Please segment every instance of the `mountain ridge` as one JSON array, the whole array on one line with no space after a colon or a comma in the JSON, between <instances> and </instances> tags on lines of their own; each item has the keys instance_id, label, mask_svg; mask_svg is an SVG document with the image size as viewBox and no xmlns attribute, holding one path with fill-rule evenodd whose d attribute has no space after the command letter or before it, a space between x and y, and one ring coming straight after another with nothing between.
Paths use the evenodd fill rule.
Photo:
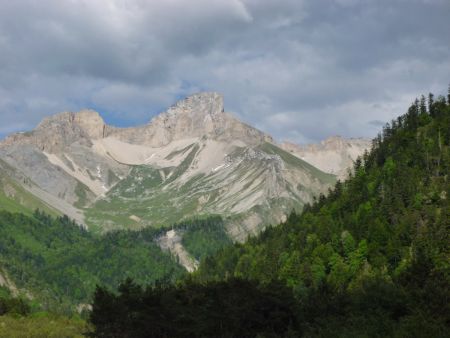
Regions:
<instances>
[{"instance_id":1,"label":"mountain ridge","mask_svg":"<svg viewBox=\"0 0 450 338\"><path fill-rule=\"evenodd\" d=\"M225 111L223 96L215 92L193 94L176 103L144 125L135 127L121 128L108 125L97 111L86 109L76 112L65 112L45 118L33 131L14 134L0 142L0 158L19 171L41 190L33 192L49 204L64 212L81 223L96 227L101 232L117 228L169 225L195 215L221 214L228 218L228 233L234 239L243 240L250 234L255 234L269 224L283 221L291 209L299 210L315 196L326 191L334 182L334 176L311 168L295 153L287 152L269 135L240 121Z\"/></svg>"}]
</instances>

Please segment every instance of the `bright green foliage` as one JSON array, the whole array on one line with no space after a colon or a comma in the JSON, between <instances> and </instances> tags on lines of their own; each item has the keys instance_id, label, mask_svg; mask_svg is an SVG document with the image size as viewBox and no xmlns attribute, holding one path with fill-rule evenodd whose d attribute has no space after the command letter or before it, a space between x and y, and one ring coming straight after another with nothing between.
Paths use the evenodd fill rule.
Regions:
<instances>
[{"instance_id":1,"label":"bright green foliage","mask_svg":"<svg viewBox=\"0 0 450 338\"><path fill-rule=\"evenodd\" d=\"M127 277L131 277L142 283L152 283L158 280L173 280L185 272L168 254L162 252L154 241L157 232L149 228L138 232L127 231L111 232L102 237L96 236L80 227L66 217L53 218L38 211L32 217L0 211L0 265L7 271L18 287L26 289L43 302L44 308L70 308L74 305L88 302L97 284L115 286Z\"/></svg>"},{"instance_id":2,"label":"bright green foliage","mask_svg":"<svg viewBox=\"0 0 450 338\"><path fill-rule=\"evenodd\" d=\"M373 142L373 149L355 163L354 172L346 182L338 182L327 198L321 197L313 206L306 206L303 215L292 214L285 224L269 229L248 243L223 249L213 258L206 259L194 277L199 281L218 280L233 276L259 280L262 284L277 279L292 288L302 307L299 315L302 328L307 336L369 336L373 335L426 336L442 336L449 330L450 268L450 106L441 98L432 103L432 109L414 104L407 113L386 126L381 134Z\"/></svg>"}]
</instances>

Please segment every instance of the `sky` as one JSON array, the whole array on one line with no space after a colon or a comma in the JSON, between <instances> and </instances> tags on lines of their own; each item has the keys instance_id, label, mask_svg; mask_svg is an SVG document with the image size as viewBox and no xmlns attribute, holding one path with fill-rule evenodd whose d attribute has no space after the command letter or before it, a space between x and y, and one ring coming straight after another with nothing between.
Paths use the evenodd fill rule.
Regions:
<instances>
[{"instance_id":1,"label":"sky","mask_svg":"<svg viewBox=\"0 0 450 338\"><path fill-rule=\"evenodd\" d=\"M0 137L16 131L32 130L43 117L63 111L77 111L83 108L98 110L107 123L118 126L131 126L145 123L181 98L200 91L215 91L223 93L226 111L281 140L303 143L316 142L333 135L348 137L374 137L384 123L405 112L412 101L421 94L446 94L450 79L450 0L146 0L0 0Z\"/></svg>"}]
</instances>

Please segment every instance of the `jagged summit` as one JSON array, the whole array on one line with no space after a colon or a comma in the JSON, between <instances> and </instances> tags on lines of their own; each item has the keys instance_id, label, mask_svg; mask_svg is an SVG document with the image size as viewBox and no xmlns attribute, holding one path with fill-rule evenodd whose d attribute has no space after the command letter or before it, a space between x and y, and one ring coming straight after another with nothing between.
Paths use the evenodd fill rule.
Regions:
<instances>
[{"instance_id":1,"label":"jagged summit","mask_svg":"<svg viewBox=\"0 0 450 338\"><path fill-rule=\"evenodd\" d=\"M151 121L157 121L161 115L164 119L173 114L176 118L180 114L195 115L205 117L209 115L215 115L224 112L224 103L223 96L216 92L201 92L189 96L177 102L166 111L154 117ZM62 112L44 118L37 126L34 130L43 130L43 129L59 127L63 125L67 125L78 126L87 131L90 137L95 138L104 137L103 130L105 123L99 112L91 109L83 109L77 112ZM108 126L115 129L122 129L118 127ZM134 129L133 127L124 129Z\"/></svg>"},{"instance_id":2,"label":"jagged summit","mask_svg":"<svg viewBox=\"0 0 450 338\"><path fill-rule=\"evenodd\" d=\"M107 136L108 127L98 112L91 110L85 109L78 112L63 112L44 118L33 131L29 132L13 134L0 142L0 147L10 146L27 145L38 147L40 150L52 153L63 151L66 147L72 144L77 143L88 146L92 145L93 140L99 139Z\"/></svg>"},{"instance_id":3,"label":"jagged summit","mask_svg":"<svg viewBox=\"0 0 450 338\"><path fill-rule=\"evenodd\" d=\"M224 110L224 100L222 95L216 92L201 92L187 97L179 101L162 113L154 117L147 125L125 128L116 127L107 125L99 113L93 110L85 109L78 112L65 112L44 118L40 124L31 132L15 134L4 141L2 145L23 143L36 145L43 150L52 153L59 152L65 147L77 141L87 145L96 140L112 137L127 143L157 147L165 146L177 140L205 137L211 139L229 142L240 141L244 144L255 145L265 142L274 142L270 136L240 121Z\"/></svg>"},{"instance_id":4,"label":"jagged summit","mask_svg":"<svg viewBox=\"0 0 450 338\"><path fill-rule=\"evenodd\" d=\"M52 132L58 133L58 129L65 132L71 131L84 133L86 138L95 139L105 137L105 131L106 125L103 119L98 112L90 109L84 109L77 112L65 112L44 118L40 124L36 127L36 131L52 130Z\"/></svg>"},{"instance_id":5,"label":"jagged summit","mask_svg":"<svg viewBox=\"0 0 450 338\"><path fill-rule=\"evenodd\" d=\"M84 124L89 123L104 124L103 118L101 116L98 112L91 109L83 109L77 112L68 112L68 111L55 114L44 118L38 125L35 129L40 129L45 128L54 124L67 123L80 123Z\"/></svg>"},{"instance_id":6,"label":"jagged summit","mask_svg":"<svg viewBox=\"0 0 450 338\"><path fill-rule=\"evenodd\" d=\"M201 92L189 96L179 101L168 109L167 113L171 114L186 113L192 113L205 116L219 114L224 112L224 100L222 95L216 92Z\"/></svg>"},{"instance_id":7,"label":"jagged summit","mask_svg":"<svg viewBox=\"0 0 450 338\"><path fill-rule=\"evenodd\" d=\"M187 97L179 101L162 113L156 116L145 126L124 129L114 128L108 135L116 137L123 141L131 143L156 147L166 146L172 142L184 139L197 138L205 137L210 139L229 142L236 141L240 141L244 144L249 144L256 145L267 141L272 143L272 138L268 135L240 121L230 114L225 112L224 107L224 100L222 95L216 92L202 92Z\"/></svg>"}]
</instances>

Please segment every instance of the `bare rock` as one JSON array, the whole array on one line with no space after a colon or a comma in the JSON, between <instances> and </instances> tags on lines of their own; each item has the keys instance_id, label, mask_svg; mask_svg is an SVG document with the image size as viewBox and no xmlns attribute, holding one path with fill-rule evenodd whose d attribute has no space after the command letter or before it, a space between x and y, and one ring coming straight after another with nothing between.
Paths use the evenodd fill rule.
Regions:
<instances>
[{"instance_id":1,"label":"bare rock","mask_svg":"<svg viewBox=\"0 0 450 338\"><path fill-rule=\"evenodd\" d=\"M338 136L333 136L317 144L299 145L288 142L284 142L280 144L281 148L302 159L323 171L337 176L340 179L344 179L348 176L348 171L353 165L354 161L366 151L370 150L371 144L371 140L363 138L352 138L348 139Z\"/></svg>"}]
</instances>

